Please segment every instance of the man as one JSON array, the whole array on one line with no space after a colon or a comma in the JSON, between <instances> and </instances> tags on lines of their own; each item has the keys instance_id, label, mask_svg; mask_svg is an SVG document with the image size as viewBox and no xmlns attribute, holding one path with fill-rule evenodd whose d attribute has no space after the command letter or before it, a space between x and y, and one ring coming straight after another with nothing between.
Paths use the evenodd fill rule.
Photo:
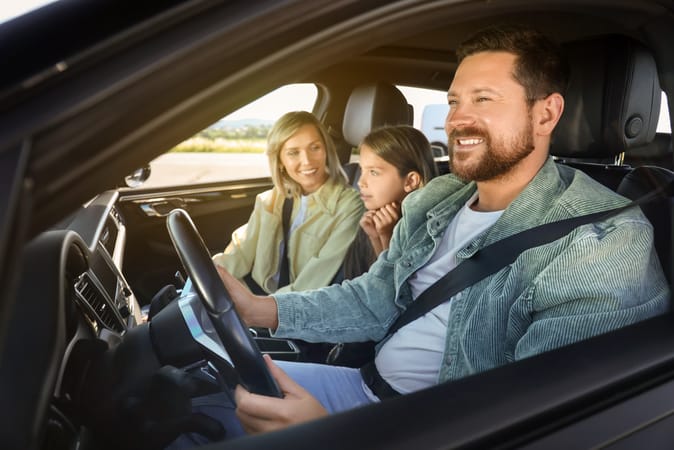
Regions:
<instances>
[{"instance_id":1,"label":"man","mask_svg":"<svg viewBox=\"0 0 674 450\"><path fill-rule=\"evenodd\" d=\"M274 329L276 336L316 341L342 342L384 339L390 326L425 289L484 246L540 224L623 206L628 202L580 172L554 163L548 153L552 133L563 111L567 71L556 46L538 33L518 26L486 29L462 44L457 53L460 63L448 92L449 111L446 122L452 174L434 179L423 189L408 196L402 205L403 213L388 251L382 254L367 274L342 284L313 291L254 297L223 269L220 273L246 324ZM667 311L669 303L669 290L653 248L652 227L637 208L631 208L608 219L580 227L561 239L523 252L515 262L452 297L423 316L405 326L379 344L375 364L381 382L366 387L357 369L295 363L282 365L288 375L267 360L287 397L274 399L249 393L239 386L236 391L237 415L248 432L268 430L375 401L397 393L407 393L479 372L596 335Z\"/></svg>"}]
</instances>

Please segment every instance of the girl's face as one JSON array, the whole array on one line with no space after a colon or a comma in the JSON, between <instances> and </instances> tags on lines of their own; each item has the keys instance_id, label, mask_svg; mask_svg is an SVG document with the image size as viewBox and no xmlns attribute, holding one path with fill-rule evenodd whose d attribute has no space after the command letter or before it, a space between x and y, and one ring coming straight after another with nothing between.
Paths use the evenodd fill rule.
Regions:
<instances>
[{"instance_id":1,"label":"girl's face","mask_svg":"<svg viewBox=\"0 0 674 450\"><path fill-rule=\"evenodd\" d=\"M410 176L413 172L404 177L400 176L397 168L374 153L374 151L367 145L364 144L360 146L360 153L359 164L361 168L361 173L358 184L363 202L368 210L375 210L380 208L387 204L394 202L401 202L407 194L418 187L415 183L412 176Z\"/></svg>"},{"instance_id":2,"label":"girl's face","mask_svg":"<svg viewBox=\"0 0 674 450\"><path fill-rule=\"evenodd\" d=\"M316 127L310 124L305 124L285 142L280 152L280 162L283 168L291 178L301 186L303 194L311 194L321 187L329 177L326 166L327 156L326 148Z\"/></svg>"}]
</instances>

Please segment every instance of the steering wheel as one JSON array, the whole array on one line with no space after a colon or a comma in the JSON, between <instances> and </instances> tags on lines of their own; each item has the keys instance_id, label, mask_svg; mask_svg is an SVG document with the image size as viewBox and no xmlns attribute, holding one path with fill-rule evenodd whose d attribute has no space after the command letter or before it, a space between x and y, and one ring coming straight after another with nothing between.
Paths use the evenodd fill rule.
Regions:
<instances>
[{"instance_id":1,"label":"steering wheel","mask_svg":"<svg viewBox=\"0 0 674 450\"><path fill-rule=\"evenodd\" d=\"M283 394L269 371L257 345L236 311L232 299L221 280L207 249L188 213L181 209L175 209L167 216L167 226L170 237L180 259L196 290L217 334L234 364L242 385L252 393L282 398Z\"/></svg>"}]
</instances>

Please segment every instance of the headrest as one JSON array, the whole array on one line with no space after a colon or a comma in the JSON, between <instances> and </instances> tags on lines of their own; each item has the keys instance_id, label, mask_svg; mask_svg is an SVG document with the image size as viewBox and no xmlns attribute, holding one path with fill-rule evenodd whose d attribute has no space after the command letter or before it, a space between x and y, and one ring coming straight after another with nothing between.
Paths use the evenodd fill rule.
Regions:
<instances>
[{"instance_id":1,"label":"headrest","mask_svg":"<svg viewBox=\"0 0 674 450\"><path fill-rule=\"evenodd\" d=\"M661 94L655 61L651 53L640 43L624 36L607 36L602 38L576 42L566 47L571 72L568 89L565 98L564 112L555 130L550 151L551 155L579 158L601 158L612 157L624 151L650 143L654 139L659 113Z\"/></svg>"},{"instance_id":2,"label":"headrest","mask_svg":"<svg viewBox=\"0 0 674 450\"><path fill-rule=\"evenodd\" d=\"M375 128L387 125L412 125L408 103L404 96L395 86L383 83L374 83L356 87L352 92L347 103L343 120L343 135L347 142L354 146L358 146L366 135Z\"/></svg>"}]
</instances>

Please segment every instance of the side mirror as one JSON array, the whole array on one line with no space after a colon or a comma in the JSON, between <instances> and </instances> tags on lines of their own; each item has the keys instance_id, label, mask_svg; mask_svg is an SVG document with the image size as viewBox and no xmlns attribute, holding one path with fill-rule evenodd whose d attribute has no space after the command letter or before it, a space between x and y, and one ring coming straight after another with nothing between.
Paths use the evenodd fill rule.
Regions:
<instances>
[{"instance_id":1,"label":"side mirror","mask_svg":"<svg viewBox=\"0 0 674 450\"><path fill-rule=\"evenodd\" d=\"M151 173L150 165L148 165L137 169L129 175L124 178L126 186L131 188L135 188L141 186L149 177Z\"/></svg>"}]
</instances>

